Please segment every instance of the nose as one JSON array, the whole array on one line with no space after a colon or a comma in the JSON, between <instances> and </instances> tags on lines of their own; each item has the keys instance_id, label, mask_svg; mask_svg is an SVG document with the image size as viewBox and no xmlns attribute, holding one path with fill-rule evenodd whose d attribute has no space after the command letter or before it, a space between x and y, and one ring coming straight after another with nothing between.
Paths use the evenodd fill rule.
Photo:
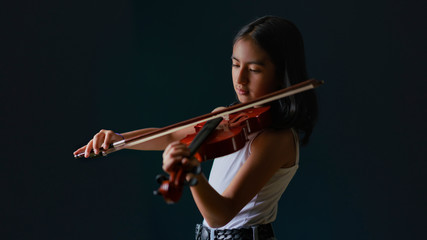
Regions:
<instances>
[{"instance_id":1,"label":"nose","mask_svg":"<svg viewBox=\"0 0 427 240\"><path fill-rule=\"evenodd\" d=\"M241 67L237 73L236 80L236 82L243 85L248 83L249 81L247 72L245 68Z\"/></svg>"}]
</instances>

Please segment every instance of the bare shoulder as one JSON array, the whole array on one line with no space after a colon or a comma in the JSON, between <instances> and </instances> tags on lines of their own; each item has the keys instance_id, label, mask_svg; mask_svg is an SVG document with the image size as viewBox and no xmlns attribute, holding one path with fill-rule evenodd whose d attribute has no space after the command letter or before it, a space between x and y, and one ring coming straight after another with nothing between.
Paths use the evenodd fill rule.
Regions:
<instances>
[{"instance_id":1,"label":"bare shoulder","mask_svg":"<svg viewBox=\"0 0 427 240\"><path fill-rule=\"evenodd\" d=\"M295 165L296 155L296 149L294 135L291 129L277 130L269 129L264 131L255 138L250 149L253 154L264 156L272 161L277 161L277 164L280 164L281 168L291 167Z\"/></svg>"}]
</instances>

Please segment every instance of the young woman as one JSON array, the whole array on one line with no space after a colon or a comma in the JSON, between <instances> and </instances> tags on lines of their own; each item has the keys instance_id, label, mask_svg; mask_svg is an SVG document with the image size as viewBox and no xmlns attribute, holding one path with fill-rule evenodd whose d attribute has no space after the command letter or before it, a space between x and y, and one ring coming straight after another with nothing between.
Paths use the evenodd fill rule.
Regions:
<instances>
[{"instance_id":1,"label":"young woman","mask_svg":"<svg viewBox=\"0 0 427 240\"><path fill-rule=\"evenodd\" d=\"M272 103L273 125L269 128L249 135L249 140L241 150L214 160L209 180L202 174L187 173L187 179L196 178L199 184L190 187L195 202L204 219L203 224L196 226L196 239L275 239L271 224L276 218L278 201L297 170L299 157L299 145L307 144L317 117L317 103L314 91L308 91ZM234 88L239 102L244 103L285 87L307 80L302 36L295 25L288 21L279 17L267 16L258 19L242 28L234 40L232 58L232 76ZM195 130L190 128L132 147L139 150L163 150L163 169L170 174L179 166L191 168L200 164L195 158L188 158L189 151L186 145L180 143L179 140ZM100 130L87 145L77 150L74 154L85 153L86 158L92 150L97 154L102 146L105 150L113 142L148 132L154 129L142 129L120 135L109 130Z\"/></svg>"}]
</instances>

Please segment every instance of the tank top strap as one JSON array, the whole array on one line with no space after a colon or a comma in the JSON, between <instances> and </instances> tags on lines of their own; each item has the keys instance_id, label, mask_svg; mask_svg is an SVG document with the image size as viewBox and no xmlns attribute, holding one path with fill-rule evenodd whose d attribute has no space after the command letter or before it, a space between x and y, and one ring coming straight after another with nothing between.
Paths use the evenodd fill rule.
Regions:
<instances>
[{"instance_id":1,"label":"tank top strap","mask_svg":"<svg viewBox=\"0 0 427 240\"><path fill-rule=\"evenodd\" d=\"M248 142L248 153L251 154L251 147L252 143L257 136L263 132L261 129L260 131L253 133L248 136L249 141Z\"/></svg>"}]
</instances>

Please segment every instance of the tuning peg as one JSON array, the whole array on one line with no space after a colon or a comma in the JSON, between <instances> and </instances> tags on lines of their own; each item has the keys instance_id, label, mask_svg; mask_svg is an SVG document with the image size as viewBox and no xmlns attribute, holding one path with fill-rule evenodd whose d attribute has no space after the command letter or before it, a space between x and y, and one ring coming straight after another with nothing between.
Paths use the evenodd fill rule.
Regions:
<instances>
[{"instance_id":1,"label":"tuning peg","mask_svg":"<svg viewBox=\"0 0 427 240\"><path fill-rule=\"evenodd\" d=\"M202 170L201 171L201 166L199 165L195 167L190 171L190 172L196 175L200 174Z\"/></svg>"},{"instance_id":2,"label":"tuning peg","mask_svg":"<svg viewBox=\"0 0 427 240\"><path fill-rule=\"evenodd\" d=\"M198 184L198 182L197 178L193 177L195 178L192 178L186 183L190 186L194 186Z\"/></svg>"},{"instance_id":3,"label":"tuning peg","mask_svg":"<svg viewBox=\"0 0 427 240\"><path fill-rule=\"evenodd\" d=\"M156 176L156 181L160 184L164 183L162 182L170 179L168 178L170 177L168 177L164 175L160 174Z\"/></svg>"},{"instance_id":4,"label":"tuning peg","mask_svg":"<svg viewBox=\"0 0 427 240\"><path fill-rule=\"evenodd\" d=\"M161 194L158 190L154 190L153 193L153 195L161 195Z\"/></svg>"}]
</instances>

